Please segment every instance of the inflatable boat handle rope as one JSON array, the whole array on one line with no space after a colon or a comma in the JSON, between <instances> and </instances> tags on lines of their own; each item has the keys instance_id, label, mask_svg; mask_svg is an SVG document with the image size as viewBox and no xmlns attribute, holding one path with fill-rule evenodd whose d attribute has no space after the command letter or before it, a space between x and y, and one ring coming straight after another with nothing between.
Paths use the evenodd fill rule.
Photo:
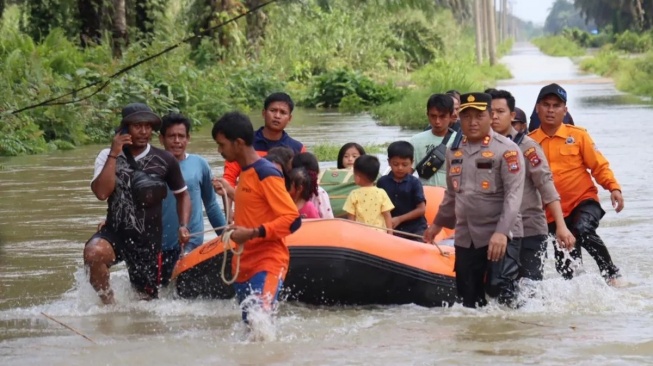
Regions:
<instances>
[{"instance_id":1,"label":"inflatable boat handle rope","mask_svg":"<svg viewBox=\"0 0 653 366\"><path fill-rule=\"evenodd\" d=\"M423 239L423 236L421 235L394 229L390 229L383 227L363 223L344 219L340 220L345 220L354 223L358 225L377 229L386 231L389 230L393 233L397 233L402 235L419 239ZM443 251L439 245L434 241L429 244L435 245L438 250L440 254L445 257L449 257L449 253ZM311 221L334 220L332 219L313 219Z\"/></svg>"},{"instance_id":2,"label":"inflatable boat handle rope","mask_svg":"<svg viewBox=\"0 0 653 366\"><path fill-rule=\"evenodd\" d=\"M234 230L230 229L228 230L224 230L221 236L221 240L224 246L223 255L223 259L221 269L221 278L225 284L230 285L235 282L239 274L241 255L244 250L244 243L240 246L237 244L232 248L230 244L231 240L230 237ZM236 259L236 268L232 277L229 281L226 277L227 251L231 251L233 255L232 260ZM222 196L225 209L226 222L230 223L231 201L227 195Z\"/></svg>"}]
</instances>

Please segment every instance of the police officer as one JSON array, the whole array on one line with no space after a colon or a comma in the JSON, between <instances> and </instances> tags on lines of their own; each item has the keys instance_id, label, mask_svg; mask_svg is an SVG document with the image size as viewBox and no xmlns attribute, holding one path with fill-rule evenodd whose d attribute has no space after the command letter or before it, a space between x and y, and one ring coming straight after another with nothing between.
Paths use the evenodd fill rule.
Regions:
<instances>
[{"instance_id":1,"label":"police officer","mask_svg":"<svg viewBox=\"0 0 653 366\"><path fill-rule=\"evenodd\" d=\"M512 304L515 296L515 281L518 275L519 248L522 231L519 209L522 201L524 176L524 160L517 145L509 139L493 132L491 128L491 95L484 93L469 93L461 96L460 120L464 137L460 147L452 147L447 153L446 193L433 224L424 233L424 242L431 242L443 227L455 228L455 267L457 291L465 307L486 306L484 279L488 274L488 295L498 296L501 303Z\"/></svg>"},{"instance_id":2,"label":"police officer","mask_svg":"<svg viewBox=\"0 0 653 366\"><path fill-rule=\"evenodd\" d=\"M546 250L548 231L546 216L542 204L544 204L554 218L557 225L556 234L561 246L570 249L574 248L575 238L565 224L560 202L560 197L554 186L552 173L540 146L523 132L519 134L511 124L516 116L515 99L509 91L491 89L486 91L492 96L492 127L494 132L512 139L520 148L525 160L525 176L523 200L520 210L522 220L524 235L521 242L520 263L520 277L528 278L532 280L543 280L543 260Z\"/></svg>"}]
</instances>

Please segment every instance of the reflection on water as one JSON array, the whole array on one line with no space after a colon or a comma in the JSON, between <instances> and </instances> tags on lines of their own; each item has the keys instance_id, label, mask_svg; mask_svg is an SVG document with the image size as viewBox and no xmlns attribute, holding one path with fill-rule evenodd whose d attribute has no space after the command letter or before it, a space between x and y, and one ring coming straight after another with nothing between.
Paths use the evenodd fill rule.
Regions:
<instances>
[{"instance_id":1,"label":"reflection on water","mask_svg":"<svg viewBox=\"0 0 653 366\"><path fill-rule=\"evenodd\" d=\"M618 93L606 80L578 72L569 59L545 57L531 46L518 44L512 54L504 58L516 80L502 81L499 86L514 92L518 105L530 113L542 82L558 81L569 91L569 108L576 122L589 130L599 149L607 156L622 186L627 208L618 215L609 206L609 195L603 190L600 195L606 214L599 231L631 286L620 290L605 286L594 263L586 254L585 273L572 281L563 281L555 272L551 261L547 261L544 281L535 285L534 294L522 309L511 311L494 304L477 311L456 306L446 309L427 309L416 306L390 306L323 308L284 302L276 319L277 339L257 344L247 341L235 301L191 301L178 299L165 290L160 301L140 302L131 290L123 264L115 268L111 278L118 302L117 306L101 307L85 276L80 255L84 244L107 207L92 196L89 185L94 159L101 146L90 146L71 151L45 155L0 159L0 185L0 357L5 365L50 364L58 365L107 364L187 364L190 356L196 364L444 364L466 364L492 361L504 364L540 363L549 364L648 364L653 353L653 287L650 213L653 206L653 189L650 184L653 164L647 157L653 125L646 123L651 117L651 106L643 99ZM377 125L367 116L346 116L334 112L297 111L288 132L309 146L326 142L341 144L345 142L379 143L408 138L415 132ZM207 126L193 133L189 151L205 155L218 175L222 164ZM95 344L41 315L43 311L92 339ZM635 129L623 121L638 123ZM260 116L253 116L260 125Z\"/></svg>"}]
</instances>

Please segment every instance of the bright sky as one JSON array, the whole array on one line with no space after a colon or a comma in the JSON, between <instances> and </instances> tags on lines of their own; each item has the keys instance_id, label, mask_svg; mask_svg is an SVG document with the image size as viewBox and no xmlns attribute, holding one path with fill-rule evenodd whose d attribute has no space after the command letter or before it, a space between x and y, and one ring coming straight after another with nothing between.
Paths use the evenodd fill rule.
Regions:
<instances>
[{"instance_id":1,"label":"bright sky","mask_svg":"<svg viewBox=\"0 0 653 366\"><path fill-rule=\"evenodd\" d=\"M555 0L508 0L508 2L512 4L513 10L513 14L524 21L531 21L536 24L540 25L544 25L545 20Z\"/></svg>"}]
</instances>

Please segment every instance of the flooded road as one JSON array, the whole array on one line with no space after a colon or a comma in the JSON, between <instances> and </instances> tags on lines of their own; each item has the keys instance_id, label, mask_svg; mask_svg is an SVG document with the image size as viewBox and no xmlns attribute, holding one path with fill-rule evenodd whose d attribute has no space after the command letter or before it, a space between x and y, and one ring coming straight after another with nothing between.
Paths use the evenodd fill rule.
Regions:
<instances>
[{"instance_id":1,"label":"flooded road","mask_svg":"<svg viewBox=\"0 0 653 366\"><path fill-rule=\"evenodd\" d=\"M618 216L610 206L608 193L599 192L606 213L599 231L630 286L616 290L605 285L594 262L585 254L585 273L568 282L558 276L550 259L546 264L545 280L536 287L534 297L520 310L508 310L495 304L479 311L460 307L427 309L412 305L400 306L318 308L283 302L276 323L276 340L253 343L244 341L239 309L234 301L186 301L164 293L162 301L138 302L129 288L125 266L117 266L111 277L118 303L115 307L103 307L85 278L81 256L83 245L106 210L106 204L96 200L89 188L94 159L101 146L88 146L73 151L13 158L0 158L0 300L0 362L4 365L83 365L90 364L133 365L144 364L251 365L452 364L571 364L580 365L653 364L653 255L650 248L653 231L650 213L653 209L653 169L651 141L653 109L649 102L617 92L609 81L580 73L569 59L546 57L529 44L517 44L510 55L503 57L515 79L501 82L498 86L509 90L517 97L517 104L529 114L542 84L559 80L569 95L568 107L577 124L587 128L601 151L608 159L622 187L627 207ZM297 111L288 132L310 147L317 143L379 143L408 138L415 132L376 126L369 117ZM218 175L221 164L207 126L194 134L188 151L205 155ZM42 311L90 338L92 342L41 315Z\"/></svg>"}]
</instances>

